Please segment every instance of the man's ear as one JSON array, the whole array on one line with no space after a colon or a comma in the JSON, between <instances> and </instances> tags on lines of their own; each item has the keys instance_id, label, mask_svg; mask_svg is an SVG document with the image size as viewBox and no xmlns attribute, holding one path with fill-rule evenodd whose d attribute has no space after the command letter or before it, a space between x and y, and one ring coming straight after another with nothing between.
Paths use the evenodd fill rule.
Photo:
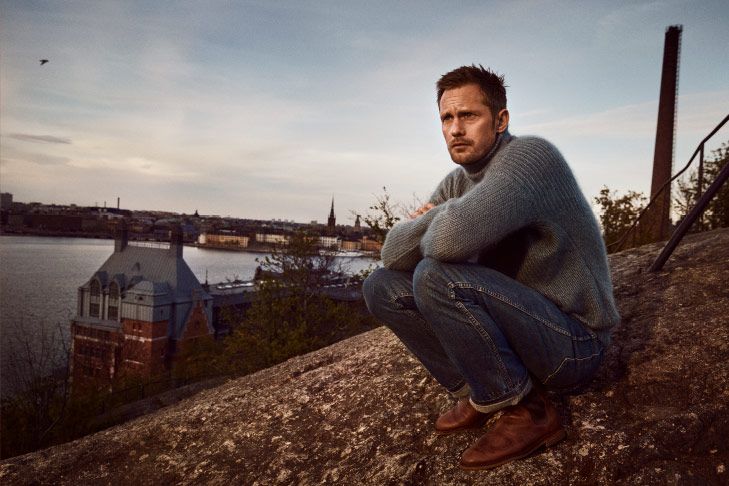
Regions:
<instances>
[{"instance_id":1,"label":"man's ear","mask_svg":"<svg viewBox=\"0 0 729 486\"><path fill-rule=\"evenodd\" d=\"M497 116L497 132L500 133L504 132L507 128L509 123L509 113L508 109L502 109Z\"/></svg>"}]
</instances>

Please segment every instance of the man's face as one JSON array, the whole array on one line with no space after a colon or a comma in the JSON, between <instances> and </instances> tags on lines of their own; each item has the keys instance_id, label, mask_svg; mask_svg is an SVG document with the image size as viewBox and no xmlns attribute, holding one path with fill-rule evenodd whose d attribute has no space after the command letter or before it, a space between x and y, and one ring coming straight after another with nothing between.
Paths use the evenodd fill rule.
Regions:
<instances>
[{"instance_id":1,"label":"man's face","mask_svg":"<svg viewBox=\"0 0 729 486\"><path fill-rule=\"evenodd\" d=\"M478 85L469 84L461 87L444 91L439 104L443 133L451 158L455 163L463 165L475 162L482 158L490 151L494 144L498 133L504 131L508 123L508 110L502 110L499 114L499 119L495 121L490 109L485 103L485 96Z\"/></svg>"}]
</instances>

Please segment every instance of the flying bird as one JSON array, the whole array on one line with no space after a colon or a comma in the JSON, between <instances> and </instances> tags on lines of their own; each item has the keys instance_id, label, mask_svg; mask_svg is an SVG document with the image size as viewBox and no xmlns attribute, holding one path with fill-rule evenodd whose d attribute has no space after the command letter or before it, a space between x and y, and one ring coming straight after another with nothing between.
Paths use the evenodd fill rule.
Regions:
<instances>
[{"instance_id":1,"label":"flying bird","mask_svg":"<svg viewBox=\"0 0 729 486\"><path fill-rule=\"evenodd\" d=\"M49 60L45 59L41 59L40 62L41 67L43 64L44 66L44 64L49 62Z\"/></svg>"}]
</instances>

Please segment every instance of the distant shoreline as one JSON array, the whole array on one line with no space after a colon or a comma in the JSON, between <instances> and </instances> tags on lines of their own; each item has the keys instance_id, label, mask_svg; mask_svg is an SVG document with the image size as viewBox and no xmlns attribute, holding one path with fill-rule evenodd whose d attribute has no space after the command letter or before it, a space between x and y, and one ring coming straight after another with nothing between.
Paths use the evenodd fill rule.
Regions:
<instances>
[{"instance_id":1,"label":"distant shoreline","mask_svg":"<svg viewBox=\"0 0 729 486\"><path fill-rule=\"evenodd\" d=\"M79 232L46 230L37 230L29 231L25 230L15 231L8 231L8 227L3 227L0 231L0 236L28 236L51 237L83 238L92 239L109 239L113 240L114 238L113 234L109 233ZM158 240L149 240L153 242Z\"/></svg>"},{"instance_id":2,"label":"distant shoreline","mask_svg":"<svg viewBox=\"0 0 729 486\"><path fill-rule=\"evenodd\" d=\"M202 249L217 250L221 250L235 252L262 253L271 253L277 249L276 247L256 244L256 246L239 247L232 245L215 245L194 243L196 244L189 245ZM339 255L335 252L333 256L345 258L379 258L379 254L377 252L365 251L360 250L358 255L344 254ZM342 254L348 252L348 250L342 250Z\"/></svg>"},{"instance_id":3,"label":"distant shoreline","mask_svg":"<svg viewBox=\"0 0 729 486\"><path fill-rule=\"evenodd\" d=\"M65 232L52 231L12 232L1 231L0 236L5 236L26 237L31 236L38 237L61 238L95 239L102 240L114 240L114 235L93 233ZM183 246L198 248L204 250L219 250L231 252L239 252L261 254L270 254L278 248L272 246L258 244L241 248L230 245L218 245L200 244L196 242L185 242ZM359 255L333 255L345 258L369 258L378 259L380 255L376 252L363 252ZM167 239L145 238L139 238L132 234L129 241L134 242L151 242L168 243Z\"/></svg>"},{"instance_id":4,"label":"distant shoreline","mask_svg":"<svg viewBox=\"0 0 729 486\"><path fill-rule=\"evenodd\" d=\"M249 246L245 247L239 247L232 245L215 245L207 244L193 243L190 245L201 249L218 250L237 252L264 253L271 253L274 249L273 247L257 246L253 247Z\"/></svg>"}]
</instances>

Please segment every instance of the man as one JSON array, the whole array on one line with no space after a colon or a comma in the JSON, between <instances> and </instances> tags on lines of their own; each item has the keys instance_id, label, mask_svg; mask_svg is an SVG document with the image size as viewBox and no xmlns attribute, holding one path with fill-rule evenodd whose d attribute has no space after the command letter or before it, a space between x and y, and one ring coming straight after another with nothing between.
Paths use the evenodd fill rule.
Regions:
<instances>
[{"instance_id":1,"label":"man","mask_svg":"<svg viewBox=\"0 0 729 486\"><path fill-rule=\"evenodd\" d=\"M437 84L437 98L443 133L452 160L459 165L442 180L426 205L391 229L381 250L384 267L372 273L363 286L368 310L387 325L432 374L458 400L455 406L437 419L435 426L437 433L450 433L483 426L495 411L503 411L488 431L462 454L461 466L466 469L490 468L528 455L540 448L553 445L566 436L556 410L540 388L572 389L588 381L600 364L610 339L610 330L619 320L613 297L605 248L594 216L563 157L551 143L536 137L512 137L508 131L509 115L503 78L480 66L463 66L442 76Z\"/></svg>"}]
</instances>

